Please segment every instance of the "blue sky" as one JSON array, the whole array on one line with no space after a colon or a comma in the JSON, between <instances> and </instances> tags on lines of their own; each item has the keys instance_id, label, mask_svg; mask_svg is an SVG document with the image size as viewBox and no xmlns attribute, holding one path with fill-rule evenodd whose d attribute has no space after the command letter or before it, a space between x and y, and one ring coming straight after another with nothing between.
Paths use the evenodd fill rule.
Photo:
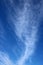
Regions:
<instances>
[{"instance_id":1,"label":"blue sky","mask_svg":"<svg viewBox=\"0 0 43 65\"><path fill-rule=\"evenodd\" d=\"M43 65L43 0L0 0L0 65Z\"/></svg>"}]
</instances>

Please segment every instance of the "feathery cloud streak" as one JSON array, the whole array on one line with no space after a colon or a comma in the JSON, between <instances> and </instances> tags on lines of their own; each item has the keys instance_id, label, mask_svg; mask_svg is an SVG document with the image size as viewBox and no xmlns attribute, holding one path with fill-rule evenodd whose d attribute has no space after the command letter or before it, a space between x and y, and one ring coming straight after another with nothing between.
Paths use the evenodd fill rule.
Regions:
<instances>
[{"instance_id":1,"label":"feathery cloud streak","mask_svg":"<svg viewBox=\"0 0 43 65\"><path fill-rule=\"evenodd\" d=\"M31 5L28 0L24 0L24 6L23 6L23 9L20 9L18 8L17 10L15 7L13 6L14 4L13 1L11 0L12 3L10 3L10 5L12 5L12 7L14 8L15 11L15 10L17 15L15 15L12 17L12 14L10 13L11 16L11 19L10 16L9 17L11 20L10 22L12 21L13 24L14 24L15 27L15 30L14 31L20 40L23 41L24 44L25 44L25 51L24 51L24 54L22 52L21 56L17 62L17 65L24 65L26 60L29 58L29 60L31 55L34 53L34 50L35 50L35 41L36 41L36 36L37 36L37 29L39 28L37 27L38 24L37 24L38 23L36 19L37 18L35 12L33 13L32 8L31 8ZM7 64L7 62L4 61L4 63L6 63L6 65L8 65L10 63L12 64L11 61ZM9 7L7 5L8 9L9 9L9 11L13 8ZM14 20L15 16L17 20L16 21ZM21 3L21 0L20 0L20 3ZM8 60L10 60L9 57ZM21 6L22 6L22 3ZM11 8L11 9L8 8ZM35 15L35 18L34 15ZM6 2L5 2L6 3ZM8 3L9 4L9 3ZM8 14L9 15L9 14ZM11 24L12 25L12 24Z\"/></svg>"},{"instance_id":2,"label":"feathery cloud streak","mask_svg":"<svg viewBox=\"0 0 43 65\"><path fill-rule=\"evenodd\" d=\"M19 38L23 41L25 45L25 50L23 55L22 53L22 55L18 61L17 62L18 65L24 65L26 60L29 58L30 58L30 57L33 53L35 48L35 44L37 33L37 23L34 19L32 10L30 9L28 10L27 6L30 8L30 6L28 6L28 1L24 4L24 8L23 11L19 11L18 15L20 16L17 18L18 20L15 25L15 32ZM31 21L31 19L32 19L32 20ZM24 38L23 39L23 37L24 37Z\"/></svg>"},{"instance_id":3,"label":"feathery cloud streak","mask_svg":"<svg viewBox=\"0 0 43 65\"><path fill-rule=\"evenodd\" d=\"M11 15L12 23L14 24L15 28L15 30L14 30L16 34L21 41L23 41L23 43L25 44L25 48L24 55L22 52L21 56L17 62L17 65L24 65L27 59L29 58L30 60L30 57L33 53L35 49L35 44L37 33L37 28L38 22L36 22L36 18L37 18L35 13L34 15L35 11L33 14L32 8L31 10L31 5L28 0L24 0L23 2L24 2L23 8L21 9L20 10L18 6L18 9L17 9L13 7L16 12L17 15L15 15L16 19L17 19L15 23L14 21L15 21L13 17ZM20 0L20 4L22 1ZM35 18L34 16L35 14ZM21 5L22 7L22 4Z\"/></svg>"},{"instance_id":4,"label":"feathery cloud streak","mask_svg":"<svg viewBox=\"0 0 43 65\"><path fill-rule=\"evenodd\" d=\"M13 63L7 54L1 51L0 52L0 65L15 65Z\"/></svg>"}]
</instances>

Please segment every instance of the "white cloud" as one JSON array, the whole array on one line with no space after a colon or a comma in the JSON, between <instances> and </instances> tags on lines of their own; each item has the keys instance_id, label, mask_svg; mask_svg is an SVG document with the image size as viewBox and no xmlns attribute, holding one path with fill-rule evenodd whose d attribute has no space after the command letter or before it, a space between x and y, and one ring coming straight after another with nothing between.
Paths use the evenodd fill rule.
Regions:
<instances>
[{"instance_id":1,"label":"white cloud","mask_svg":"<svg viewBox=\"0 0 43 65\"><path fill-rule=\"evenodd\" d=\"M26 60L29 58L30 60L30 55L31 57L34 52L35 48L35 44L37 33L37 26L38 25L34 24L38 22L34 19L33 14L36 12L33 13L32 9L31 8L31 4L29 4L30 2L33 3L31 2L32 0L31 1L25 0L24 1L24 6L23 10L20 10L18 7L18 10L13 6L14 2L13 4L13 0L9 0L10 5L13 7L16 12L17 16L16 14L15 16L17 20L16 22L14 19L14 14L12 18L12 16L11 12L10 15L8 14L9 17L7 18L10 18L10 23L12 19L12 21L11 26L13 22L14 26L15 26L15 30L14 30L17 36L23 41L25 45L25 49L24 54L22 52L20 59L16 62L18 63L14 64L6 53L0 51L0 64L3 65L17 65L15 64L20 65L24 65ZM43 14L43 0L42 3L40 10L39 8L40 12L40 13L39 15L38 13L39 19L42 15L41 14ZM7 1L4 0L5 4L9 11L12 10L9 8L12 8L8 6ZM38 6L35 6L36 9L38 9L40 5L39 3ZM24 35L25 41L23 38ZM2 30L1 33L3 32ZM11 14L11 18L10 16ZM20 0L20 1L21 1L22 0ZM36 14L35 15L36 17ZM40 15L41 15L41 16L40 17ZM14 21L15 21L15 22L14 23ZM32 24L32 22L33 22L33 23ZM35 25L36 25L36 26L35 27ZM13 27L12 26L12 28L13 28ZM3 36L3 35L2 34L2 36Z\"/></svg>"},{"instance_id":2,"label":"white cloud","mask_svg":"<svg viewBox=\"0 0 43 65\"><path fill-rule=\"evenodd\" d=\"M20 38L22 42L23 41L25 45L25 51L24 51L24 54L22 53L20 59L17 61L17 65L24 65L25 64L25 62L29 58L30 59L30 56L32 56L33 53L34 53L34 50L35 50L36 36L37 36L37 28L39 28L37 27L39 22L36 21L36 19L38 15L37 16L35 12L33 13L32 9L31 9L32 4L29 4L30 2L28 0L26 1L26 0L24 0L25 2L24 2L24 7L23 10L21 10L18 8L18 10L16 11L17 15L14 16L16 17L17 20L15 21L14 18L12 17L12 14L10 19L12 19L12 22L14 24L15 27L15 30L14 31L18 37L18 38ZM23 39L24 36L25 40ZM16 8L15 9L16 10ZM31 3L32 3L32 2ZM14 7L13 7L14 8ZM34 15L35 15L35 16Z\"/></svg>"},{"instance_id":3,"label":"white cloud","mask_svg":"<svg viewBox=\"0 0 43 65\"><path fill-rule=\"evenodd\" d=\"M15 65L11 60L7 54L1 51L0 52L0 65Z\"/></svg>"},{"instance_id":4,"label":"white cloud","mask_svg":"<svg viewBox=\"0 0 43 65\"><path fill-rule=\"evenodd\" d=\"M21 56L22 55L18 61L17 62L18 65L24 65L26 60L31 58L29 57L33 55L31 54L33 54L35 49L35 45L37 33L37 25L38 21L37 23L35 19L34 21L33 13L31 9L28 10L26 7L27 7L25 4L24 9L23 11L19 11L18 13L19 17L18 16L17 21L15 25L15 32L18 37L23 41L25 45L25 49L24 54L22 52ZM25 40L24 40L22 36L24 36ZM27 3L26 2L26 4L27 4Z\"/></svg>"},{"instance_id":5,"label":"white cloud","mask_svg":"<svg viewBox=\"0 0 43 65\"><path fill-rule=\"evenodd\" d=\"M32 30L31 35L31 37L28 37L27 35L25 42L24 41L25 46L25 50L24 53L18 61L18 63L17 61L18 65L24 65L26 60L29 59L30 59L30 57L33 53L35 49L35 44L36 36L36 32L38 31Z\"/></svg>"}]
</instances>

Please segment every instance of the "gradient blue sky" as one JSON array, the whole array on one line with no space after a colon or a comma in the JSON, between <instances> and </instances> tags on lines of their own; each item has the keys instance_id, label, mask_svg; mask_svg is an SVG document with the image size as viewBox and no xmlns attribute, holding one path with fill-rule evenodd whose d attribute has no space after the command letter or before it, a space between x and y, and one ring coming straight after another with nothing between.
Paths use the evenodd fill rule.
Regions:
<instances>
[{"instance_id":1,"label":"gradient blue sky","mask_svg":"<svg viewBox=\"0 0 43 65\"><path fill-rule=\"evenodd\" d=\"M25 0L0 0L0 65L43 65L43 0L30 0L32 1L28 0L27 1ZM25 46L29 41L30 43L29 45ZM32 29L34 25L35 29L35 30ZM31 24L31 21L33 21L33 24ZM29 38L34 38L32 40ZM25 52L26 50L27 54L25 54ZM36 40L34 40L35 37ZM34 43L33 45L31 44ZM30 45L32 46L28 46ZM27 47L27 51L26 49ZM30 52L30 56L29 54Z\"/></svg>"}]
</instances>

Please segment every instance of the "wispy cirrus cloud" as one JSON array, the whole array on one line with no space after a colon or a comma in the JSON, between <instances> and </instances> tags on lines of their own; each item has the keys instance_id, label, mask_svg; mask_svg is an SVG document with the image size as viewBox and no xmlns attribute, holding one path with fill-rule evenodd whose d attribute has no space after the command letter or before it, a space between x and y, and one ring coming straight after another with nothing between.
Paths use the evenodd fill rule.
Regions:
<instances>
[{"instance_id":1,"label":"wispy cirrus cloud","mask_svg":"<svg viewBox=\"0 0 43 65\"><path fill-rule=\"evenodd\" d=\"M32 56L33 53L34 53L34 50L35 50L36 36L37 36L37 28L39 28L37 27L37 23L39 23L36 21L38 14L36 15L36 13L32 9L31 7L33 7L32 2L29 1L28 0L24 0L24 6L23 6L23 9L18 8L16 9L14 6L12 6L16 12L16 15L12 16L12 14L10 14L11 15L11 17L8 15L10 17L11 20L10 22L12 21L13 24L14 24L15 27L15 30L13 29L16 34L21 41L23 41L24 44L25 44L25 51L24 51L24 54L22 52L21 56L17 62L17 63L16 63L17 65L24 65L27 59L30 59L30 56ZM14 18L18 19L15 21ZM20 0L20 3L21 3L21 0ZM10 11L10 8L9 11ZM21 5L22 6L22 4ZM12 9L11 7L10 7ZM12 1L11 1L12 2ZM13 4L14 4L14 3ZM31 3L31 4L30 3ZM12 4L11 4L12 5ZM35 7L36 7L36 6ZM37 8L36 8L37 9ZM14 13L15 14L15 13ZM11 25L12 25L12 24Z\"/></svg>"},{"instance_id":2,"label":"wispy cirrus cloud","mask_svg":"<svg viewBox=\"0 0 43 65\"><path fill-rule=\"evenodd\" d=\"M31 33L31 37L28 37L27 35L25 42L24 40L25 48L24 54L22 54L22 55L18 61L18 63L17 61L18 65L25 65L26 60L29 59L30 59L30 58L34 52L35 48L36 35L36 31L34 29Z\"/></svg>"},{"instance_id":3,"label":"wispy cirrus cloud","mask_svg":"<svg viewBox=\"0 0 43 65\"><path fill-rule=\"evenodd\" d=\"M3 53L5 52L0 51L0 65L15 65L11 60L8 55L9 54Z\"/></svg>"},{"instance_id":4,"label":"wispy cirrus cloud","mask_svg":"<svg viewBox=\"0 0 43 65\"><path fill-rule=\"evenodd\" d=\"M30 8L32 7L30 7L28 11L27 5L29 7L28 4L28 0L26 3L25 1L24 8L23 10L18 12L18 16L17 21L15 25L15 32L18 37L23 41L25 45L25 49L24 54L22 53L20 58L17 62L18 65L25 65L26 60L31 58L29 57L32 56L33 52L34 54L36 40L37 32L37 23L33 16L33 14L34 14ZM35 16L35 18L36 18L36 17Z\"/></svg>"}]
</instances>

